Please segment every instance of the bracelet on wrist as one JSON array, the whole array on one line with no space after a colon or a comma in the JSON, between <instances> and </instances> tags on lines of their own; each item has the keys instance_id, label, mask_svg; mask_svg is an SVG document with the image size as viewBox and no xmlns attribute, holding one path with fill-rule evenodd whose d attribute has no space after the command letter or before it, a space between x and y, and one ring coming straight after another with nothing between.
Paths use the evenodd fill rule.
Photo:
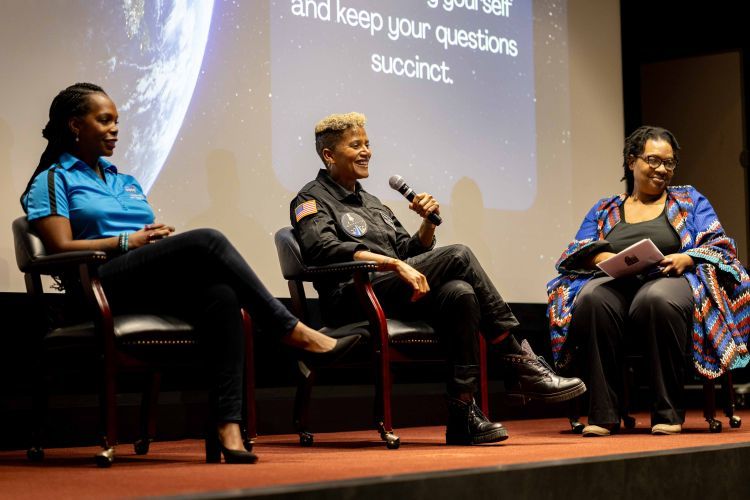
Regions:
<instances>
[{"instance_id":1,"label":"bracelet on wrist","mask_svg":"<svg viewBox=\"0 0 750 500\"><path fill-rule=\"evenodd\" d=\"M121 254L122 254L126 253L129 249L129 240L128 242L129 237L127 233L120 233L118 237L118 247Z\"/></svg>"}]
</instances>

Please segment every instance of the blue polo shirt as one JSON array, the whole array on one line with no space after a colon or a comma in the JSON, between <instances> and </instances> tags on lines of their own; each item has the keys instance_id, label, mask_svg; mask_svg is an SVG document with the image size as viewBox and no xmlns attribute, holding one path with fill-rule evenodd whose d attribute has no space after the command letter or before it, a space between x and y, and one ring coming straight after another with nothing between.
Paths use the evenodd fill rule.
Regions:
<instances>
[{"instance_id":1,"label":"blue polo shirt","mask_svg":"<svg viewBox=\"0 0 750 500\"><path fill-rule=\"evenodd\" d=\"M22 202L29 221L55 215L63 216L69 219L74 239L94 239L118 235L124 232L134 232L154 221L154 214L139 183L130 175L118 173L115 166L103 158L99 158L98 162L104 173L103 181L92 168L68 153L62 153L58 162L39 174L34 180L30 189Z\"/></svg>"}]
</instances>

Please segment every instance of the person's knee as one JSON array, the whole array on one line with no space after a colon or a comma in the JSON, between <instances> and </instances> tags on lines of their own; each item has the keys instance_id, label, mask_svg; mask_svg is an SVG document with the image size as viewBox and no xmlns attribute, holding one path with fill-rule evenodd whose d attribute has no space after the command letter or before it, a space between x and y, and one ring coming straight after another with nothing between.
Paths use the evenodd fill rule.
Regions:
<instances>
[{"instance_id":1,"label":"person's knee","mask_svg":"<svg viewBox=\"0 0 750 500\"><path fill-rule=\"evenodd\" d=\"M479 303L475 292L472 286L467 282L460 280L453 280L446 283L437 290L438 304L441 312L451 317L455 316L462 318L462 321L467 321L474 322L478 321L480 313Z\"/></svg>"},{"instance_id":2,"label":"person's knee","mask_svg":"<svg viewBox=\"0 0 750 500\"><path fill-rule=\"evenodd\" d=\"M598 310L607 306L608 303L606 291L599 287L584 287L576 298L575 305L575 311L590 310Z\"/></svg>"},{"instance_id":3,"label":"person's knee","mask_svg":"<svg viewBox=\"0 0 750 500\"><path fill-rule=\"evenodd\" d=\"M650 321L656 315L665 315L671 312L677 312L679 309L676 299L659 286L656 286L652 285L643 286L636 295L631 305L630 316L636 320L645 320Z\"/></svg>"},{"instance_id":4,"label":"person's knee","mask_svg":"<svg viewBox=\"0 0 750 500\"><path fill-rule=\"evenodd\" d=\"M470 284L462 280L453 280L444 284L441 288L440 293L455 299L465 295L476 298L475 290Z\"/></svg>"},{"instance_id":5,"label":"person's knee","mask_svg":"<svg viewBox=\"0 0 750 500\"><path fill-rule=\"evenodd\" d=\"M217 244L222 244L227 241L227 240L223 233L218 230L211 228L202 228L200 229L196 229L190 232L197 242L207 247L210 247Z\"/></svg>"},{"instance_id":6,"label":"person's knee","mask_svg":"<svg viewBox=\"0 0 750 500\"><path fill-rule=\"evenodd\" d=\"M449 251L451 256L465 266L469 266L472 261L475 260L475 257L472 250L467 246L463 244L454 244L448 246Z\"/></svg>"},{"instance_id":7,"label":"person's knee","mask_svg":"<svg viewBox=\"0 0 750 500\"><path fill-rule=\"evenodd\" d=\"M192 252L196 254L211 258L220 255L225 252L227 248L231 245L223 233L218 230L211 228L202 228L189 231L185 234L186 238L184 247L185 251Z\"/></svg>"},{"instance_id":8,"label":"person's knee","mask_svg":"<svg viewBox=\"0 0 750 500\"><path fill-rule=\"evenodd\" d=\"M468 282L461 280L451 280L444 284L435 292L438 297L441 308L451 308L455 304L460 304L463 308L466 304L470 306L475 304L478 309L478 300L474 289Z\"/></svg>"}]
</instances>

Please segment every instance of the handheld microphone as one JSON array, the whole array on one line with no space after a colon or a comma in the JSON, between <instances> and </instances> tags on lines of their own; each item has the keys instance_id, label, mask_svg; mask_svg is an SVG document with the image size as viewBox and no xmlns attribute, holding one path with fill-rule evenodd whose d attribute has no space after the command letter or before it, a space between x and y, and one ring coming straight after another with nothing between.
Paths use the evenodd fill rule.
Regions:
<instances>
[{"instance_id":1,"label":"handheld microphone","mask_svg":"<svg viewBox=\"0 0 750 500\"><path fill-rule=\"evenodd\" d=\"M405 183L404 178L398 175L394 175L390 177L389 182L390 187L402 194L405 198L411 202L416 194L414 190ZM442 224L442 218L438 214L430 213L427 218L432 223L436 226Z\"/></svg>"}]
</instances>

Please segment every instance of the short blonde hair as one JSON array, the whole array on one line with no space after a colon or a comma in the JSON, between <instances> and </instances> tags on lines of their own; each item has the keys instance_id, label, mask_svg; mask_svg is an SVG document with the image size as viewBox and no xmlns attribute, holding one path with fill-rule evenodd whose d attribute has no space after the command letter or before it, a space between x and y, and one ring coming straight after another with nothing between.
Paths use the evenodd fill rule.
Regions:
<instances>
[{"instance_id":1,"label":"short blonde hair","mask_svg":"<svg viewBox=\"0 0 750 500\"><path fill-rule=\"evenodd\" d=\"M340 138L346 130L356 127L364 127L366 122L366 118L364 114L356 112L351 112L344 114L332 114L319 121L315 126L315 144L317 153L326 166L328 167L323 156L323 149L333 149Z\"/></svg>"}]
</instances>

